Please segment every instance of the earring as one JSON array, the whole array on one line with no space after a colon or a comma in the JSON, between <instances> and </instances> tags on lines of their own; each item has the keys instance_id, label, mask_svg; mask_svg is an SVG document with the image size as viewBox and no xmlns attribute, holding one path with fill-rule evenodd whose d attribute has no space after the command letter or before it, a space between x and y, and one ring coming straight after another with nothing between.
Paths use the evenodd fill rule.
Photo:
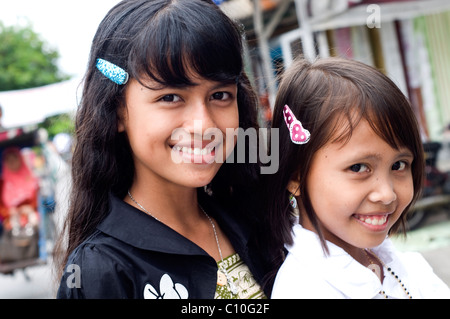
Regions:
<instances>
[{"instance_id":1,"label":"earring","mask_svg":"<svg viewBox=\"0 0 450 319\"><path fill-rule=\"evenodd\" d=\"M203 189L204 189L204 191L208 196L212 196L213 194L213 192L210 184L206 185L205 185Z\"/></svg>"},{"instance_id":2,"label":"earring","mask_svg":"<svg viewBox=\"0 0 450 319\"><path fill-rule=\"evenodd\" d=\"M292 194L290 194L289 199L289 203L291 207L295 209L297 206L297 201L294 195Z\"/></svg>"}]
</instances>

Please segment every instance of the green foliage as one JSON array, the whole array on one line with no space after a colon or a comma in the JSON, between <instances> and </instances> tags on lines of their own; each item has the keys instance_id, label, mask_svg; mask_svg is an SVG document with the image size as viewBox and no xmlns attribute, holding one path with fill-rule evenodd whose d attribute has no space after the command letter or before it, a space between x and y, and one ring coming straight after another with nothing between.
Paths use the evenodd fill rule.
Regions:
<instances>
[{"instance_id":1,"label":"green foliage","mask_svg":"<svg viewBox=\"0 0 450 319\"><path fill-rule=\"evenodd\" d=\"M59 56L57 51L49 48L39 35L32 30L30 26L24 27L13 26L8 28L0 21L0 91L30 88L49 84L68 79L68 77L60 74L56 62Z\"/></svg>"},{"instance_id":2,"label":"green foliage","mask_svg":"<svg viewBox=\"0 0 450 319\"><path fill-rule=\"evenodd\" d=\"M52 139L56 134L61 133L65 133L74 134L74 124L73 117L68 113L64 113L58 115L52 116L45 119L39 126L46 129L48 133L50 139Z\"/></svg>"}]
</instances>

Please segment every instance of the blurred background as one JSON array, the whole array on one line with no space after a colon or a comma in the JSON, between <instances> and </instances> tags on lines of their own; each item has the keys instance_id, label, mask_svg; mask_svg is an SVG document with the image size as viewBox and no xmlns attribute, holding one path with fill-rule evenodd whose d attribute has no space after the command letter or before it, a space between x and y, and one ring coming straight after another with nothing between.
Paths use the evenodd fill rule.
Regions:
<instances>
[{"instance_id":1,"label":"blurred background","mask_svg":"<svg viewBox=\"0 0 450 319\"><path fill-rule=\"evenodd\" d=\"M448 39L450 28L450 0L436 0L214 0L226 14L242 23L246 34L245 52L246 69L260 97L259 121L262 126L270 126L273 104L277 90L276 76L292 63L294 56L303 55L309 59L330 56L340 56L361 61L379 69L390 77L410 100L420 125L427 158L427 177L423 196L415 206L408 222L408 238L394 237L395 244L401 250L413 250L421 252L444 281L450 286L450 43ZM70 163L73 144L73 117L80 99L82 78L85 73L91 42L98 25L107 12L118 0L89 1L85 0L0 0L0 155L2 159L0 191L0 298L54 298L51 258L55 230L58 229L67 207L67 196L70 186ZM9 173L15 166L22 176L30 176L25 182ZM19 185L21 190L11 191L9 184ZM11 200L12 194L20 194L20 200ZM11 219L11 211L21 218Z\"/></svg>"}]
</instances>

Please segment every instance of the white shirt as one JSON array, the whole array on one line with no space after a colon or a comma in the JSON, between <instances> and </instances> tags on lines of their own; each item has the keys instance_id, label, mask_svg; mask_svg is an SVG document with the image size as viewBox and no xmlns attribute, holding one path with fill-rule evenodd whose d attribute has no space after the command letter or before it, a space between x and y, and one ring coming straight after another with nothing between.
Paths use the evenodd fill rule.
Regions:
<instances>
[{"instance_id":1,"label":"white shirt","mask_svg":"<svg viewBox=\"0 0 450 319\"><path fill-rule=\"evenodd\" d=\"M383 284L372 271L355 260L341 248L327 241L330 255L326 257L318 236L314 232L304 229L300 224L293 226L294 244L286 247L289 252L276 277L271 298L278 299L283 298L287 299L300 298L343 298L358 299L385 298L379 292L384 291L389 298L408 298L403 289L396 279L385 268ZM403 283L413 298L450 298L450 290L444 282L435 275L431 267L419 253L401 253L396 250L390 240L386 239L383 243L372 250L386 266L391 268Z\"/></svg>"}]
</instances>

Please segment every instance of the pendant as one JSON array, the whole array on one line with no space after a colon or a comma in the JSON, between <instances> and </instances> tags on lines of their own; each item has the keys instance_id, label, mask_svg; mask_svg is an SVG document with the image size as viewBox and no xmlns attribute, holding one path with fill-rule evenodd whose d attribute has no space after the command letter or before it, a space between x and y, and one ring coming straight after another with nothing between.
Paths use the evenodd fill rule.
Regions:
<instances>
[{"instance_id":1,"label":"pendant","mask_svg":"<svg viewBox=\"0 0 450 319\"><path fill-rule=\"evenodd\" d=\"M238 292L238 290L236 286L232 281L230 277L228 280L228 284L231 292L232 292L233 295L236 295Z\"/></svg>"},{"instance_id":2,"label":"pendant","mask_svg":"<svg viewBox=\"0 0 450 319\"><path fill-rule=\"evenodd\" d=\"M370 265L366 267L368 268L374 272L375 274L379 279L381 282L381 269L379 265L375 264L370 264Z\"/></svg>"},{"instance_id":3,"label":"pendant","mask_svg":"<svg viewBox=\"0 0 450 319\"><path fill-rule=\"evenodd\" d=\"M219 270L218 269L217 276L217 285L222 286L229 284L228 285L229 289L233 295L236 295L238 292L238 290L236 286L233 282L231 278L226 274Z\"/></svg>"},{"instance_id":4,"label":"pendant","mask_svg":"<svg viewBox=\"0 0 450 319\"><path fill-rule=\"evenodd\" d=\"M219 270L217 273L217 285L222 286L226 285L227 283L227 278L225 274Z\"/></svg>"}]
</instances>

